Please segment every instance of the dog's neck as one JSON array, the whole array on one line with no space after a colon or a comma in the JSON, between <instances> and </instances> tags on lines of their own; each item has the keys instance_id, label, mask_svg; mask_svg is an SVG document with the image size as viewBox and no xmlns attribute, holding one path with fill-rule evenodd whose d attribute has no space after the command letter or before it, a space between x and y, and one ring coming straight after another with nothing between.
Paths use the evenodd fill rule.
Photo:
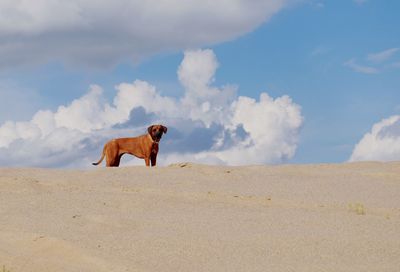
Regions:
<instances>
[{"instance_id":1,"label":"dog's neck","mask_svg":"<svg viewBox=\"0 0 400 272\"><path fill-rule=\"evenodd\" d=\"M148 136L151 142L154 144L158 145L160 143L156 141L155 141L149 133Z\"/></svg>"}]
</instances>

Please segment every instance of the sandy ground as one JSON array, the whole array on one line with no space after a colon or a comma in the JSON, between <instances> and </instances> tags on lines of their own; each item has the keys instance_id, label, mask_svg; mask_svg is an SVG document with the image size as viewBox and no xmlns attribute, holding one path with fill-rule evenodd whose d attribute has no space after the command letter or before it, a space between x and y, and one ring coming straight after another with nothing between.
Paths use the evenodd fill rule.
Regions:
<instances>
[{"instance_id":1,"label":"sandy ground","mask_svg":"<svg viewBox=\"0 0 400 272\"><path fill-rule=\"evenodd\" d=\"M0 269L13 272L44 271L231 271L380 271L400 272L400 163L370 163L232 167L203 166L184 163L160 168L128 167L115 169L97 168L86 171L38 169L0 169Z\"/></svg>"}]
</instances>

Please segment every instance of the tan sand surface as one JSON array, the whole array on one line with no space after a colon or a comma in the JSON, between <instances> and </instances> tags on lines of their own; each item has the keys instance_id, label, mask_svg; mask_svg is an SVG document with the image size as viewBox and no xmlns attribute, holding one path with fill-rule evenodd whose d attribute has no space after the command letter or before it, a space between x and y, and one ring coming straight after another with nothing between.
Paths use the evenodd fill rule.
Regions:
<instances>
[{"instance_id":1,"label":"tan sand surface","mask_svg":"<svg viewBox=\"0 0 400 272\"><path fill-rule=\"evenodd\" d=\"M89 271L319 271L341 272L346 271L400 271L400 163L369 163L230 167L196 165L185 163L156 168L128 167L109 169L99 167L88 170L16 169L0 168L0 268L12 272L43 271Z\"/></svg>"}]
</instances>

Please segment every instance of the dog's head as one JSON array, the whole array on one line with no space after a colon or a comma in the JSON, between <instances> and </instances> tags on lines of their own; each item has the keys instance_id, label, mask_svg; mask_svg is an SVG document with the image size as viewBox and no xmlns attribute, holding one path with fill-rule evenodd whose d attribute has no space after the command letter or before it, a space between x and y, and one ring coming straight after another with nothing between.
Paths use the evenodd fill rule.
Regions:
<instances>
[{"instance_id":1,"label":"dog's head","mask_svg":"<svg viewBox=\"0 0 400 272\"><path fill-rule=\"evenodd\" d=\"M163 133L167 133L167 127L166 127L162 125L153 125L149 127L148 128L148 132L152 138L155 142L159 142L163 134Z\"/></svg>"}]
</instances>

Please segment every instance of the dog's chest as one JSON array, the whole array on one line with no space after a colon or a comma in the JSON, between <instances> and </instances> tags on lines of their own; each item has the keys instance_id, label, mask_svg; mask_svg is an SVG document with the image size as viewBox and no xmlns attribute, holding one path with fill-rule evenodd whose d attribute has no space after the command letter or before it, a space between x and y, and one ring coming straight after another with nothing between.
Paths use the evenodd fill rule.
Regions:
<instances>
[{"instance_id":1,"label":"dog's chest","mask_svg":"<svg viewBox=\"0 0 400 272\"><path fill-rule=\"evenodd\" d=\"M152 144L151 153L157 154L158 152L159 146L158 148L158 143L154 143Z\"/></svg>"}]
</instances>

